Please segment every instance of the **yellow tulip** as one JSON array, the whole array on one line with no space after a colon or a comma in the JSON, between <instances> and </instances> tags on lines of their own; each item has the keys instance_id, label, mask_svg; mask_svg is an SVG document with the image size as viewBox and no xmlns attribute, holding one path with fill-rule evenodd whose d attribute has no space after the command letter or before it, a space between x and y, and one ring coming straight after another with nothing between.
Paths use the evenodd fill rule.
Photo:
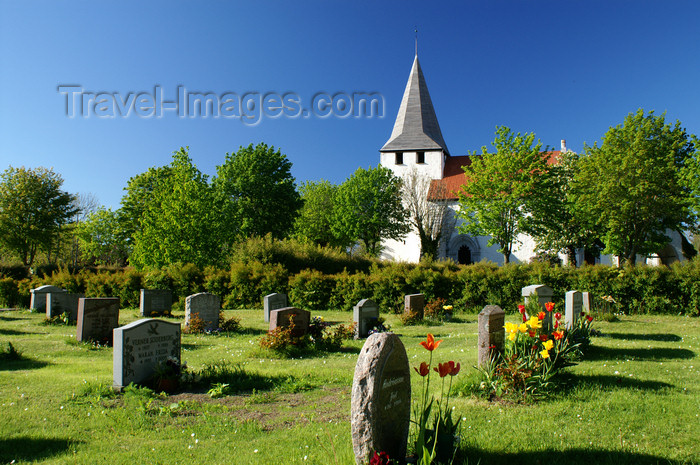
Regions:
<instances>
[{"instance_id":1,"label":"yellow tulip","mask_svg":"<svg viewBox=\"0 0 700 465\"><path fill-rule=\"evenodd\" d=\"M529 319L527 323L532 329L538 329L542 327L542 326L541 322L537 316L534 316Z\"/></svg>"},{"instance_id":2,"label":"yellow tulip","mask_svg":"<svg viewBox=\"0 0 700 465\"><path fill-rule=\"evenodd\" d=\"M515 332L511 332L508 337L508 338L510 341L514 341L516 339L517 335L517 333Z\"/></svg>"},{"instance_id":3,"label":"yellow tulip","mask_svg":"<svg viewBox=\"0 0 700 465\"><path fill-rule=\"evenodd\" d=\"M547 350L543 350L539 352L542 358L545 358L543 359L549 358L549 351Z\"/></svg>"},{"instance_id":4,"label":"yellow tulip","mask_svg":"<svg viewBox=\"0 0 700 465\"><path fill-rule=\"evenodd\" d=\"M552 349L554 344L552 340L548 340L544 342L543 346L546 350L550 350Z\"/></svg>"},{"instance_id":5,"label":"yellow tulip","mask_svg":"<svg viewBox=\"0 0 700 465\"><path fill-rule=\"evenodd\" d=\"M527 328L527 324L525 323L523 323L519 325L518 328L521 333L526 333L528 331Z\"/></svg>"}]
</instances>

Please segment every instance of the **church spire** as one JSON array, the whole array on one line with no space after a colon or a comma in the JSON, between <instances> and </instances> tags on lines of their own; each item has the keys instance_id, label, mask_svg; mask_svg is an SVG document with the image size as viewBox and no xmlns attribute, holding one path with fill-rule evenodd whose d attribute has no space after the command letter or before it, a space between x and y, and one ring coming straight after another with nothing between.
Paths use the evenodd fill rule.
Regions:
<instances>
[{"instance_id":1,"label":"church spire","mask_svg":"<svg viewBox=\"0 0 700 465\"><path fill-rule=\"evenodd\" d=\"M450 155L443 138L423 74L417 57L417 35L416 37L416 54L408 81L403 96L397 117L390 138L379 152L406 151L441 150Z\"/></svg>"}]
</instances>

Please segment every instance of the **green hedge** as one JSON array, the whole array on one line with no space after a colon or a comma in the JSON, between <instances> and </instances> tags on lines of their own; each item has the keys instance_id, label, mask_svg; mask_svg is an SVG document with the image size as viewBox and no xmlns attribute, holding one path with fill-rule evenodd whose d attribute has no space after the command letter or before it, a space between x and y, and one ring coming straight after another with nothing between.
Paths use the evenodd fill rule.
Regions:
<instances>
[{"instance_id":1,"label":"green hedge","mask_svg":"<svg viewBox=\"0 0 700 465\"><path fill-rule=\"evenodd\" d=\"M187 295L205 291L220 295L224 308L261 308L263 297L272 292L288 293L291 305L312 310L327 309L350 310L362 298L372 298L384 312L401 311L405 294L424 293L427 301L440 297L464 312L477 313L487 304L499 305L509 313L517 312L517 304L522 301L521 288L531 284L545 284L554 289L553 301L563 308L564 292L573 289L590 292L597 296L612 296L617 303L614 308L629 313L700 314L700 258L668 268L643 266L621 269L605 266L586 266L576 269L545 264L511 264L501 267L488 263L480 263L468 266L436 263L409 264L403 263L375 263L366 271L351 272L347 270L331 274L307 269L292 273L283 265L256 261L234 264L227 270L209 268L202 270L191 264L169 266L162 269L142 272L132 269L85 269L77 272L61 268L48 275L20 279L0 275L0 306L29 306L29 290L44 284L51 284L91 297L118 296L124 309L138 307L140 288L172 289L176 308L181 308Z\"/></svg>"}]
</instances>

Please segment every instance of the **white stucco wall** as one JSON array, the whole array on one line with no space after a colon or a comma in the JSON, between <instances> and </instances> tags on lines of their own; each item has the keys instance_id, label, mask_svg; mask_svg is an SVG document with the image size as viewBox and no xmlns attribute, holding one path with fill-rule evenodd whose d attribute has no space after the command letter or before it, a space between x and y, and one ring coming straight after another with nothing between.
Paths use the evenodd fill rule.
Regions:
<instances>
[{"instance_id":1,"label":"white stucco wall","mask_svg":"<svg viewBox=\"0 0 700 465\"><path fill-rule=\"evenodd\" d=\"M380 152L380 165L390 169L399 177L403 177L414 165L419 172L426 175L432 179L441 179L444 168L444 161L445 157L442 151L425 151L424 163L420 164L416 163L417 157L417 151L403 152L403 164L396 165L396 152Z\"/></svg>"}]
</instances>

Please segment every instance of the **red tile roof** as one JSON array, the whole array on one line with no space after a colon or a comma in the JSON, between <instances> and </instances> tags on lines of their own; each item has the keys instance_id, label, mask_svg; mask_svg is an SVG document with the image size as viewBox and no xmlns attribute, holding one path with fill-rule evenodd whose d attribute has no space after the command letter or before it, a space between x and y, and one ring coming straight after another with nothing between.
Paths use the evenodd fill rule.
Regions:
<instances>
[{"instance_id":1,"label":"red tile roof","mask_svg":"<svg viewBox=\"0 0 700 465\"><path fill-rule=\"evenodd\" d=\"M463 167L470 165L472 156L451 156L446 158L443 179L439 180L432 180L428 195L429 200L435 201L440 200L458 200L458 193L462 186L466 181ZM562 151L549 151L549 157L547 161L549 165L556 164Z\"/></svg>"}]
</instances>

